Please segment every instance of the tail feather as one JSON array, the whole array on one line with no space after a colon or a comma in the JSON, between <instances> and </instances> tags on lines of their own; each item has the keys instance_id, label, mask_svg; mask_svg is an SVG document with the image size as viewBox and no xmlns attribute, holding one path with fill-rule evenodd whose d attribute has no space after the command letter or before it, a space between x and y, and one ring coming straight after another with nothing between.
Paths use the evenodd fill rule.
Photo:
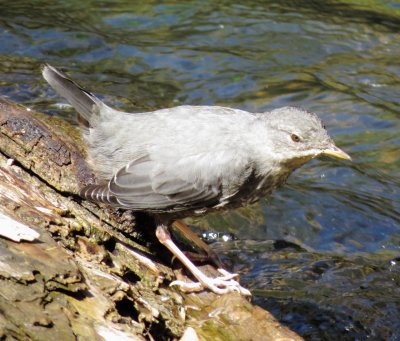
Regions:
<instances>
[{"instance_id":1,"label":"tail feather","mask_svg":"<svg viewBox=\"0 0 400 341\"><path fill-rule=\"evenodd\" d=\"M77 119L89 127L92 116L99 112L99 106L102 103L96 96L80 87L80 86L54 67L48 64L45 64L42 69L42 74L45 79L57 93L66 99L78 112L82 116Z\"/></svg>"}]
</instances>

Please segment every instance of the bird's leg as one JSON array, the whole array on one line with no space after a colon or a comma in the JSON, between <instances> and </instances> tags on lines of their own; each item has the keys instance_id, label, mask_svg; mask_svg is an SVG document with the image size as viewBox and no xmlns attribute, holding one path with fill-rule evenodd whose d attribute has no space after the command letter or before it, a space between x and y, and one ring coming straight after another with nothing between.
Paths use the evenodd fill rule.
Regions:
<instances>
[{"instance_id":1,"label":"bird's leg","mask_svg":"<svg viewBox=\"0 0 400 341\"><path fill-rule=\"evenodd\" d=\"M197 283L188 283L181 281L175 281L170 284L173 285L178 285L184 291L188 292L199 291L205 288L207 288L217 294L224 294L230 292L239 292L244 295L251 296L250 291L240 286L238 282L233 279L239 276L236 274L231 274L221 268L217 270L223 275L216 278L211 278L207 276L190 261L173 241L166 225L162 224L158 224L156 231L156 235L160 242L170 250L194 276L199 282Z\"/></svg>"},{"instance_id":2,"label":"bird's leg","mask_svg":"<svg viewBox=\"0 0 400 341\"><path fill-rule=\"evenodd\" d=\"M222 263L218 256L204 241L199 238L197 234L192 231L189 226L182 221L181 220L177 220L173 222L173 227L177 228L184 236L192 242L199 248L203 250L207 255L210 260L218 267L222 267Z\"/></svg>"}]
</instances>

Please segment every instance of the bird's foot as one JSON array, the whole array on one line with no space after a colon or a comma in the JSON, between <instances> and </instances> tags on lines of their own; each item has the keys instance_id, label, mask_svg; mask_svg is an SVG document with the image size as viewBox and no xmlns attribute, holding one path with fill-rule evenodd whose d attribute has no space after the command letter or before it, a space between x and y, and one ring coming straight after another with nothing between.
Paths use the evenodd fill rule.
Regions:
<instances>
[{"instance_id":1,"label":"bird's foot","mask_svg":"<svg viewBox=\"0 0 400 341\"><path fill-rule=\"evenodd\" d=\"M251 296L250 291L240 286L239 282L234 279L240 277L236 274L232 274L222 269L218 269L221 275L221 276L215 278L211 278L206 275L188 259L186 255L181 251L173 241L166 225L160 224L156 230L156 235L160 242L164 245L180 260L199 282L193 283L189 283L177 280L172 282L171 285L176 285L180 287L182 291L191 292L199 291L207 288L217 294L224 294L230 292L238 292L243 295Z\"/></svg>"},{"instance_id":2,"label":"bird's foot","mask_svg":"<svg viewBox=\"0 0 400 341\"><path fill-rule=\"evenodd\" d=\"M184 292L197 292L205 289L206 288L217 294L225 294L231 292L237 292L245 296L252 296L249 290L241 286L235 279L239 277L239 275L230 273L223 269L217 269L222 275L215 278L212 278L204 275L199 282L187 282L179 280L174 281L169 285L173 286L177 286Z\"/></svg>"}]
</instances>

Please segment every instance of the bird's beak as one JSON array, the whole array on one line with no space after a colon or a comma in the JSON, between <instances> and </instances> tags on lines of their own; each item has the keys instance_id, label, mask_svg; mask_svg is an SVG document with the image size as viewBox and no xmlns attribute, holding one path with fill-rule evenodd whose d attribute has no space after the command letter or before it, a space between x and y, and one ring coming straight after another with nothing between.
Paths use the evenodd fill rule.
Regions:
<instances>
[{"instance_id":1,"label":"bird's beak","mask_svg":"<svg viewBox=\"0 0 400 341\"><path fill-rule=\"evenodd\" d=\"M323 150L321 154L324 155L335 157L340 159L351 160L351 157L346 153L339 148L334 145L332 145L332 146L324 150Z\"/></svg>"}]
</instances>

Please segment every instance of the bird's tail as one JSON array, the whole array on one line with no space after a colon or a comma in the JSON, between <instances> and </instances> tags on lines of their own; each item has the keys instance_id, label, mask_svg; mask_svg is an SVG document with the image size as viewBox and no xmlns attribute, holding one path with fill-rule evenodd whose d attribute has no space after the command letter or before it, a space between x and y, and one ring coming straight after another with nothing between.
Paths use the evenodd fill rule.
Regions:
<instances>
[{"instance_id":1,"label":"bird's tail","mask_svg":"<svg viewBox=\"0 0 400 341\"><path fill-rule=\"evenodd\" d=\"M93 115L98 115L102 106L105 105L96 96L80 87L80 86L54 67L48 64L45 64L42 69L42 74L45 79L57 93L66 99L78 112L78 121L88 127L89 127Z\"/></svg>"}]
</instances>

